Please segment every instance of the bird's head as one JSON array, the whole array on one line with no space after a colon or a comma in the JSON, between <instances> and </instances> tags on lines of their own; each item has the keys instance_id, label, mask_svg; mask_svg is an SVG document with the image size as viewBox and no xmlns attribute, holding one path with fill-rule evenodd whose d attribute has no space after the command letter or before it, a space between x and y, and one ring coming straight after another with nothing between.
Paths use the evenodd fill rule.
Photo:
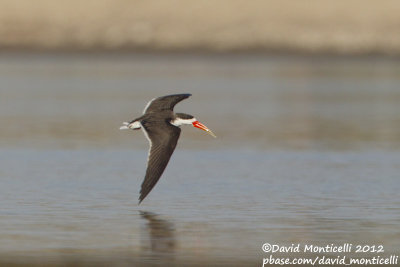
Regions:
<instances>
[{"instance_id":1,"label":"bird's head","mask_svg":"<svg viewBox=\"0 0 400 267\"><path fill-rule=\"evenodd\" d=\"M171 124L178 127L185 124L192 125L195 127L205 131L211 135L215 138L216 138L216 135L207 127L203 124L198 121L194 116L188 114L182 113L176 113L176 115L174 119L170 122Z\"/></svg>"}]
</instances>

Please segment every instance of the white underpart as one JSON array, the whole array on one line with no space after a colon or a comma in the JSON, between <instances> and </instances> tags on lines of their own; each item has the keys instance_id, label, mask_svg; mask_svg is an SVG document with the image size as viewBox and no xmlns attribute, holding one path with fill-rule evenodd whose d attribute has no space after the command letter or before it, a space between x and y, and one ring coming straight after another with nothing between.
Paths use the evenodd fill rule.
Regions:
<instances>
[{"instance_id":1,"label":"white underpart","mask_svg":"<svg viewBox=\"0 0 400 267\"><path fill-rule=\"evenodd\" d=\"M124 122L123 121L123 126L120 127L120 130L127 129L140 129L142 127L139 121L136 121L132 123Z\"/></svg>"},{"instance_id":2,"label":"white underpart","mask_svg":"<svg viewBox=\"0 0 400 267\"><path fill-rule=\"evenodd\" d=\"M171 120L171 124L178 127L182 125L187 124L189 125L198 120L195 118L190 119L186 119L176 118L175 120Z\"/></svg>"},{"instance_id":3,"label":"white underpart","mask_svg":"<svg viewBox=\"0 0 400 267\"><path fill-rule=\"evenodd\" d=\"M151 104L156 98L154 98L148 102L145 107L143 111L143 114L145 114L148 108Z\"/></svg>"}]
</instances>

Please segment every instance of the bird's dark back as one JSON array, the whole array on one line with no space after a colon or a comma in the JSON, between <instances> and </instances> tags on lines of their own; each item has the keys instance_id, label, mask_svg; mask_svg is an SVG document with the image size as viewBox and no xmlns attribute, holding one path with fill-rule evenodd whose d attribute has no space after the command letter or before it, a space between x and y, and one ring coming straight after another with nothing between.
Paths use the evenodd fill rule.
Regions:
<instances>
[{"instance_id":1,"label":"bird's dark back","mask_svg":"<svg viewBox=\"0 0 400 267\"><path fill-rule=\"evenodd\" d=\"M150 138L154 142L165 142L171 138L171 136L179 135L180 132L180 128L172 125L170 122L174 117L173 111L167 110L162 111L154 113L147 113L143 115L141 121L140 119L142 125L145 129Z\"/></svg>"}]
</instances>

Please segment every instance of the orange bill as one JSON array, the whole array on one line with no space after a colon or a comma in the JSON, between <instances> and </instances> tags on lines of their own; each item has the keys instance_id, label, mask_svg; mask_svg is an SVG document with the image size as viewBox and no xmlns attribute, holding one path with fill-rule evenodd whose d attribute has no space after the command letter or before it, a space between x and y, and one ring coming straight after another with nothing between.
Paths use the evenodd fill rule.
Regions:
<instances>
[{"instance_id":1,"label":"orange bill","mask_svg":"<svg viewBox=\"0 0 400 267\"><path fill-rule=\"evenodd\" d=\"M196 121L192 123L193 126L200 129L205 131L207 132L215 138L216 138L216 135L207 127L203 124L198 121Z\"/></svg>"}]
</instances>

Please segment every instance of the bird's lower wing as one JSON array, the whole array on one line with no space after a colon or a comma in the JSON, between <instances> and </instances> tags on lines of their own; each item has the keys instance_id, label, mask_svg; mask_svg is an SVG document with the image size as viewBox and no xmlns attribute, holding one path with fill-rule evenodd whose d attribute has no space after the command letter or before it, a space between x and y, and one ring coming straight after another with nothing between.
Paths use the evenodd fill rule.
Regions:
<instances>
[{"instance_id":1,"label":"bird's lower wing","mask_svg":"<svg viewBox=\"0 0 400 267\"><path fill-rule=\"evenodd\" d=\"M139 201L140 204L147 195L148 195L160 178L164 171L175 149L179 135L180 129L177 134L171 135L169 142L165 143L156 142L155 139L152 143L149 153L146 174L143 182L141 186Z\"/></svg>"}]
</instances>

